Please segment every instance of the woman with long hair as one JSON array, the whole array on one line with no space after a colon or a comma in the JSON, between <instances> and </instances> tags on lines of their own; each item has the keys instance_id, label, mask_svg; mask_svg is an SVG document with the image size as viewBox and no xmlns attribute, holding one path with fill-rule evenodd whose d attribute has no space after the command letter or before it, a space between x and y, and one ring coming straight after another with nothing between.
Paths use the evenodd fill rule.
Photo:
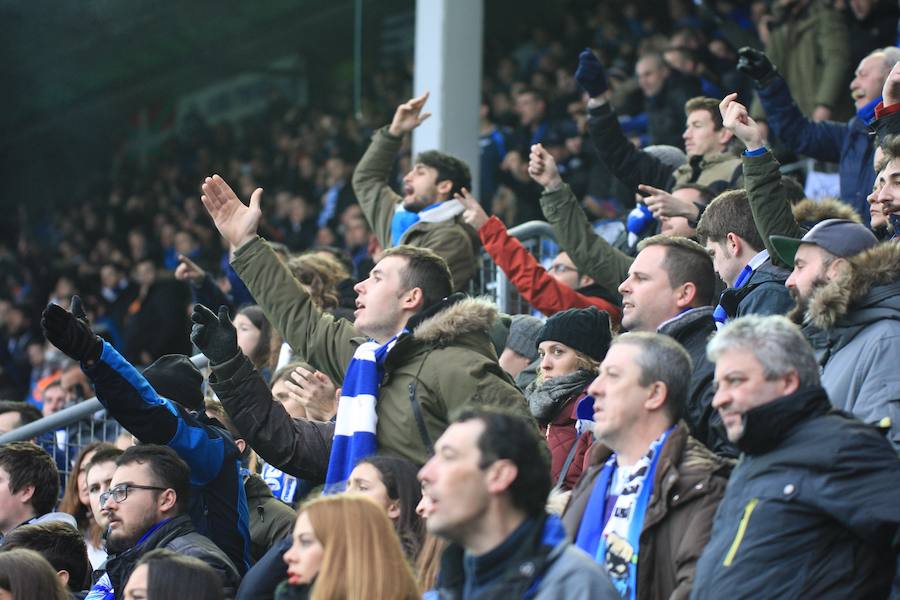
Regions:
<instances>
[{"instance_id":1,"label":"woman with long hair","mask_svg":"<svg viewBox=\"0 0 900 600\"><path fill-rule=\"evenodd\" d=\"M262 309L256 305L249 305L240 309L231 322L237 331L238 345L242 353L249 358L255 368L268 380L270 373L270 348L272 332L272 328Z\"/></svg>"},{"instance_id":2,"label":"woman with long hair","mask_svg":"<svg viewBox=\"0 0 900 600\"><path fill-rule=\"evenodd\" d=\"M57 573L47 560L37 552L23 548L17 548L4 552L0 552L0 598L5 598L13 600L68 600L69 595Z\"/></svg>"},{"instance_id":3,"label":"woman with long hair","mask_svg":"<svg viewBox=\"0 0 900 600\"><path fill-rule=\"evenodd\" d=\"M417 478L418 468L408 460L399 457L387 456L372 456L360 461L351 473L348 482L347 492L366 495L384 508L385 512L393 523L405 555L410 564L415 564L425 536L424 522L415 510L422 497L421 486Z\"/></svg>"},{"instance_id":4,"label":"woman with long hair","mask_svg":"<svg viewBox=\"0 0 900 600\"><path fill-rule=\"evenodd\" d=\"M72 515L75 519L79 529L84 536L87 549L92 568L97 569L106 558L106 553L103 547L102 530L92 517L85 468L99 449L115 447L107 442L94 441L83 446L79 452L72 466L71 474L68 478L63 497L59 505L59 511Z\"/></svg>"},{"instance_id":5,"label":"woman with long hair","mask_svg":"<svg viewBox=\"0 0 900 600\"><path fill-rule=\"evenodd\" d=\"M308 598L312 600L412 600L420 598L411 570L403 554L398 537L383 508L370 499L356 494L341 494L319 498L302 507L294 529L292 547L283 555L288 568L288 580L279 585L275 596L276 600L292 600L298 598Z\"/></svg>"},{"instance_id":6,"label":"woman with long hair","mask_svg":"<svg viewBox=\"0 0 900 600\"><path fill-rule=\"evenodd\" d=\"M543 430L551 453L551 474L559 489L571 490L581 474L584 456L588 444L578 442L582 432L578 431L576 410L580 401L587 395L587 388L597 375L599 365L605 356L611 341L611 334L608 314L593 307L581 309L571 309L554 314L544 323L537 336L539 360L537 379L525 388L525 396L531 412Z\"/></svg>"},{"instance_id":7,"label":"woman with long hair","mask_svg":"<svg viewBox=\"0 0 900 600\"><path fill-rule=\"evenodd\" d=\"M150 551L140 558L128 579L123 594L125 600L180 600L189 596L193 600L222 600L224 596L223 584L218 574L208 565L199 559L161 548Z\"/></svg>"}]
</instances>

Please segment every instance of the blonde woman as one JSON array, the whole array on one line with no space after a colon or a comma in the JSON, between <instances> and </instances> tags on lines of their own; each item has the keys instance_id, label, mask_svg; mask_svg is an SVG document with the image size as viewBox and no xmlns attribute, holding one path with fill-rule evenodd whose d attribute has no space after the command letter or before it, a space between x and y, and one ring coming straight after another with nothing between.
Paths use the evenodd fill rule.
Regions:
<instances>
[{"instance_id":1,"label":"blonde woman","mask_svg":"<svg viewBox=\"0 0 900 600\"><path fill-rule=\"evenodd\" d=\"M417 600L420 596L410 568L405 558L394 527L383 508L367 497L355 494L343 494L319 498L305 505L298 516L293 533L293 543L283 557L288 567L288 580L279 585L275 595L276 600L291 600L301 598L313 600Z\"/></svg>"}]
</instances>

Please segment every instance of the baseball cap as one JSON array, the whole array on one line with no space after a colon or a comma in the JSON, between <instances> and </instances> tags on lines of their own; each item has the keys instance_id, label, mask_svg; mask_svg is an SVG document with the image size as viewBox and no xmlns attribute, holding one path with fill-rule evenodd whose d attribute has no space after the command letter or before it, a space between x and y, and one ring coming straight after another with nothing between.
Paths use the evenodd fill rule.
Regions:
<instances>
[{"instance_id":1,"label":"baseball cap","mask_svg":"<svg viewBox=\"0 0 900 600\"><path fill-rule=\"evenodd\" d=\"M878 244L878 240L872 232L864 226L851 220L841 219L827 219L817 224L799 239L775 235L770 236L771 243L779 257L787 264L793 267L795 255L800 244L813 244L838 257L845 258L855 255Z\"/></svg>"}]
</instances>

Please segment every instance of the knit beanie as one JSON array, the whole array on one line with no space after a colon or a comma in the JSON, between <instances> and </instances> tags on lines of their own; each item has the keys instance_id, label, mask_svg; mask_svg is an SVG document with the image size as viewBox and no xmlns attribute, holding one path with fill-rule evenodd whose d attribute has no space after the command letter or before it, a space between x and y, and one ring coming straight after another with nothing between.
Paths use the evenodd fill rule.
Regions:
<instances>
[{"instance_id":1,"label":"knit beanie","mask_svg":"<svg viewBox=\"0 0 900 600\"><path fill-rule=\"evenodd\" d=\"M555 341L566 345L598 361L603 361L611 342L611 336L609 318L607 313L592 306L587 308L574 308L554 314L546 321L538 334L536 344L546 341Z\"/></svg>"},{"instance_id":2,"label":"knit beanie","mask_svg":"<svg viewBox=\"0 0 900 600\"><path fill-rule=\"evenodd\" d=\"M508 348L532 361L537 358L537 336L543 324L542 320L536 317L529 315L520 314L513 316L510 324L509 333L506 343L506 348Z\"/></svg>"},{"instance_id":3,"label":"knit beanie","mask_svg":"<svg viewBox=\"0 0 900 600\"><path fill-rule=\"evenodd\" d=\"M186 355L171 354L162 356L151 364L143 371L143 375L159 395L172 401L191 411L201 411L203 407L203 395L202 391L203 377L201 373Z\"/></svg>"},{"instance_id":4,"label":"knit beanie","mask_svg":"<svg viewBox=\"0 0 900 600\"><path fill-rule=\"evenodd\" d=\"M653 145L644 148L644 151L653 156L666 165L676 169L688 162L688 158L684 151L674 146L666 145Z\"/></svg>"}]
</instances>

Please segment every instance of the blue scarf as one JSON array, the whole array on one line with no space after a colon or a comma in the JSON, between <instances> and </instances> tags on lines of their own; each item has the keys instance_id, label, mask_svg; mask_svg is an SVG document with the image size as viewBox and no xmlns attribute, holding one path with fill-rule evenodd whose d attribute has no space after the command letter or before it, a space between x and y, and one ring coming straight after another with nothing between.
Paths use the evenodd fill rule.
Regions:
<instances>
[{"instance_id":1,"label":"blue scarf","mask_svg":"<svg viewBox=\"0 0 900 600\"><path fill-rule=\"evenodd\" d=\"M720 302L716 307L713 314L713 317L719 330L725 324L728 318L727 312ZM738 289L742 287L746 284L753 272L752 268L748 263L742 270L732 289Z\"/></svg>"},{"instance_id":2,"label":"blue scarf","mask_svg":"<svg viewBox=\"0 0 900 600\"><path fill-rule=\"evenodd\" d=\"M414 225L419 222L439 223L449 220L462 213L465 209L459 201L453 199L442 202L438 202L427 207L416 213L407 210L398 204L391 221L391 246L398 245L405 232Z\"/></svg>"},{"instance_id":3,"label":"blue scarf","mask_svg":"<svg viewBox=\"0 0 900 600\"><path fill-rule=\"evenodd\" d=\"M615 517L620 509L618 503L610 516L610 522L615 518L624 518L628 520L627 539L605 531L608 523L603 523L610 486L617 467L616 455L612 454L605 464L597 479L585 510L575 541L576 546L593 556L598 564L605 566L615 587L623 598L634 600L636 596L639 541L649 500L652 494L655 471L662 448L675 425L663 433L650 447L647 454L635 465L634 470L620 498L629 490L638 487L630 515Z\"/></svg>"},{"instance_id":4,"label":"blue scarf","mask_svg":"<svg viewBox=\"0 0 900 600\"><path fill-rule=\"evenodd\" d=\"M399 334L381 346L376 341L367 341L357 348L348 366L344 380L337 414L335 430L323 494L339 493L344 491L351 472L359 461L377 452L376 429L377 422L376 403L384 373L383 362L400 335L409 331L405 329Z\"/></svg>"}]
</instances>

